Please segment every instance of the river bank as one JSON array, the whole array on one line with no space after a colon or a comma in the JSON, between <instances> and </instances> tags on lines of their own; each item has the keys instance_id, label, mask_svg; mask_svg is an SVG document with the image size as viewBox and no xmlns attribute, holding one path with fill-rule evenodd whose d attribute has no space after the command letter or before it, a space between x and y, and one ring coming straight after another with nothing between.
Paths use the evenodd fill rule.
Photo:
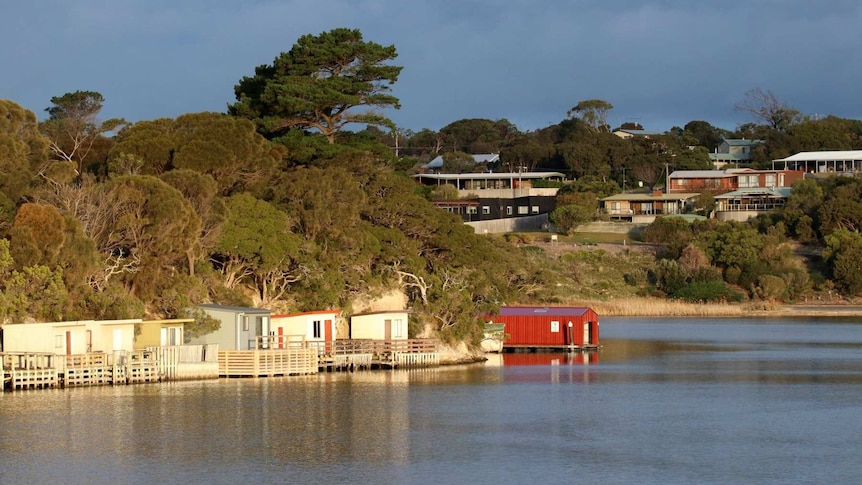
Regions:
<instances>
[{"instance_id":1,"label":"river bank","mask_svg":"<svg viewBox=\"0 0 862 485\"><path fill-rule=\"evenodd\" d=\"M800 316L862 316L862 304L846 303L837 303L815 304L808 303L788 305L782 304L771 304L762 302L737 304L729 303L693 303L645 298L629 298L610 301L589 301L581 300L571 304L591 307L601 316L682 317L745 317L759 316L763 317Z\"/></svg>"}]
</instances>

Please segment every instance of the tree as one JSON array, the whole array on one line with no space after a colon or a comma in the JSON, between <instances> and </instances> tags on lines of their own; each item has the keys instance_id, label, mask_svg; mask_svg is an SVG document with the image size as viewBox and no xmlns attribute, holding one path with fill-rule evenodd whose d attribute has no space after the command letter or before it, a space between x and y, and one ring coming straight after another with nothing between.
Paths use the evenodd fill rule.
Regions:
<instances>
[{"instance_id":1,"label":"tree","mask_svg":"<svg viewBox=\"0 0 862 485\"><path fill-rule=\"evenodd\" d=\"M706 121L694 120L686 124L684 128L683 137L690 136L695 140L697 145L704 147L709 151L714 151L722 142L726 132L715 127Z\"/></svg>"},{"instance_id":2,"label":"tree","mask_svg":"<svg viewBox=\"0 0 862 485\"><path fill-rule=\"evenodd\" d=\"M281 160L285 153L284 147L273 145L255 131L254 124L247 120L210 112L183 114L174 120L166 119L139 122L120 133L111 152L109 170L112 175L133 174L138 173L159 176L169 171L187 169L212 176L217 181L221 195L229 195L234 192L259 186L269 180L268 174Z\"/></svg>"},{"instance_id":3,"label":"tree","mask_svg":"<svg viewBox=\"0 0 862 485\"><path fill-rule=\"evenodd\" d=\"M849 296L855 297L862 293L862 271L860 271L859 255L862 254L862 234L841 228L824 237L826 245L823 256L832 274L832 278L840 289Z\"/></svg>"},{"instance_id":4,"label":"tree","mask_svg":"<svg viewBox=\"0 0 862 485\"><path fill-rule=\"evenodd\" d=\"M607 123L607 112L613 109L613 105L606 101L598 99L593 99L581 101L567 112L569 118L578 117L585 122L595 130L609 131L609 127Z\"/></svg>"},{"instance_id":5,"label":"tree","mask_svg":"<svg viewBox=\"0 0 862 485\"><path fill-rule=\"evenodd\" d=\"M271 65L262 65L256 68L254 76L242 78L235 88L237 102L229 107L229 114L248 118L256 122L261 132L271 138L279 137L291 129L316 129L325 136L330 143L334 143L335 135L348 123L361 123L383 126L393 126L392 122L381 115L370 111L356 113L353 109L359 107L382 108L400 108L399 100L388 93L403 68L384 64L398 56L394 45L385 46L372 42L363 41L362 33L357 29L338 28L315 36L310 34L301 37L289 52L280 54Z\"/></svg>"},{"instance_id":6,"label":"tree","mask_svg":"<svg viewBox=\"0 0 862 485\"><path fill-rule=\"evenodd\" d=\"M212 260L222 276L225 287L232 288L239 286L253 290L255 294L255 303L266 306L283 296L291 285L302 277L301 269L291 264L299 253L300 239L290 231L290 222L287 215L270 204L247 193L231 196L227 202L228 213L224 228L215 246Z\"/></svg>"},{"instance_id":7,"label":"tree","mask_svg":"<svg viewBox=\"0 0 862 485\"><path fill-rule=\"evenodd\" d=\"M53 106L45 109L49 116L40 126L43 133L49 138L51 151L56 160L72 163L79 174L83 172L85 162L95 143L107 133L116 130L126 123L121 119L111 119L99 123L97 117L102 108L104 98L100 93L91 91L76 91L59 96L50 98Z\"/></svg>"},{"instance_id":8,"label":"tree","mask_svg":"<svg viewBox=\"0 0 862 485\"><path fill-rule=\"evenodd\" d=\"M30 111L23 108L12 101L0 100L0 175L0 189L12 202L16 202L29 191L33 185L35 174L44 166L48 159L48 140L39 131L36 116Z\"/></svg>"},{"instance_id":9,"label":"tree","mask_svg":"<svg viewBox=\"0 0 862 485\"><path fill-rule=\"evenodd\" d=\"M743 100L734 107L738 111L746 112L752 115L764 124L777 131L785 131L791 126L803 119L799 111L791 107L781 100L771 91L756 88L746 92Z\"/></svg>"}]
</instances>

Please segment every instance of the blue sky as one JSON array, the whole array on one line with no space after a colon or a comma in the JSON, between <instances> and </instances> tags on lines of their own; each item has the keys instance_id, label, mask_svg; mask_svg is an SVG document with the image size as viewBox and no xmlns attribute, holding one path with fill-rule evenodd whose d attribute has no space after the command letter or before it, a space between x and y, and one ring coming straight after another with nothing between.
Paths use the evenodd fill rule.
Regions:
<instances>
[{"instance_id":1,"label":"blue sky","mask_svg":"<svg viewBox=\"0 0 862 485\"><path fill-rule=\"evenodd\" d=\"M733 108L751 88L767 89L805 114L862 118L862 28L862 2L847 0L616 0L295 0L33 0L26 2L4 2L0 9L0 99L9 99L43 116L51 97L78 90L98 91L106 97L102 116L138 121L202 111L223 111L234 100L233 87L241 78L290 48L300 36L339 27L360 28L366 40L395 45L399 54L395 64L405 67L392 93L400 98L402 109L386 113L402 128L435 130L462 118L508 119L524 130L534 130L562 120L569 109L582 99L603 99L615 105L607 120L613 125L636 120L647 129L661 131L698 119L729 130L751 119Z\"/></svg>"}]
</instances>

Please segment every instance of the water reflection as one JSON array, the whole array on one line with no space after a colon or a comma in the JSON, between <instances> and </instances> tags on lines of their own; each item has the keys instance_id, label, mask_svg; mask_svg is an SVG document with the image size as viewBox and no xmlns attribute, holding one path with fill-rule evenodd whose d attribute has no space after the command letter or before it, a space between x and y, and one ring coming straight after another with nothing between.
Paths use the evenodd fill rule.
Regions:
<instances>
[{"instance_id":1,"label":"water reflection","mask_svg":"<svg viewBox=\"0 0 862 485\"><path fill-rule=\"evenodd\" d=\"M340 373L269 379L248 379L5 393L0 399L0 483L367 483L467 483L569 483L573 481L624 483L854 483L862 473L858 436L862 433L862 325L831 321L635 319L604 319L602 351L587 353L519 353L491 355L486 364L411 370Z\"/></svg>"}]
</instances>

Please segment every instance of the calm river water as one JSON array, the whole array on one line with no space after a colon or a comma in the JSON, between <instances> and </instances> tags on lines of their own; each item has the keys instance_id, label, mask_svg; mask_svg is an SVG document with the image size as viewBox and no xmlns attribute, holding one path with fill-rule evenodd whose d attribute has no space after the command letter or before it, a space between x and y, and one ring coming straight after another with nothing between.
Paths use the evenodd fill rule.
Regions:
<instances>
[{"instance_id":1,"label":"calm river water","mask_svg":"<svg viewBox=\"0 0 862 485\"><path fill-rule=\"evenodd\" d=\"M830 319L604 319L601 326L603 350L585 362L564 353L496 355L486 364L411 371L376 371L256 380L240 379L203 382L18 392L0 395L0 484L46 483L141 484L182 483L433 483L437 484L484 483L641 483L686 484L701 483L848 484L862 481L862 321Z\"/></svg>"}]
</instances>

